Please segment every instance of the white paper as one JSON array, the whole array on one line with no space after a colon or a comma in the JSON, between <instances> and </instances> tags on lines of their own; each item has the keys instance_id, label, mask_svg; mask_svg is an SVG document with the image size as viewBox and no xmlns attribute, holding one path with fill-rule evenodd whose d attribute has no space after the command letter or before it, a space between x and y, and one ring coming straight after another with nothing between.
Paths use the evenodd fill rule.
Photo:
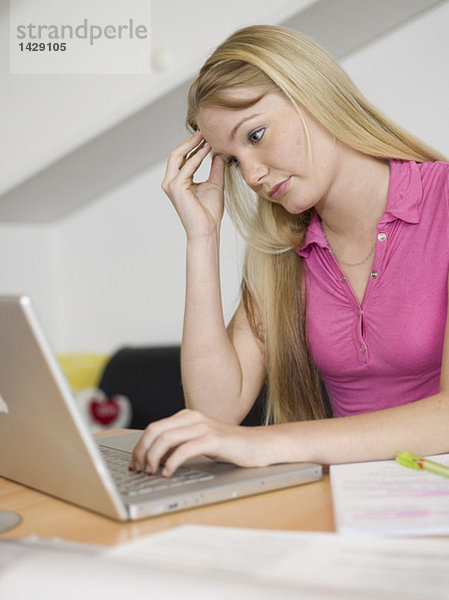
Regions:
<instances>
[{"instance_id":1,"label":"white paper","mask_svg":"<svg viewBox=\"0 0 449 600\"><path fill-rule=\"evenodd\" d=\"M111 549L49 540L23 541L0 540L0 599L5 600L21 600L28 597L34 600L88 600L106 596L110 600L138 598L173 600L294 600L377 600L449 600L449 540L435 540L368 539L345 537L335 534L290 532L198 526L180 527L134 540Z\"/></svg>"},{"instance_id":2,"label":"white paper","mask_svg":"<svg viewBox=\"0 0 449 600\"><path fill-rule=\"evenodd\" d=\"M27 540L0 540L0 600L96 600L103 598L110 600L136 600L143 598L150 600L263 600L297 600L297 589L287 586L279 590L275 584L262 584L257 581L226 577L205 572L199 576L195 573L179 571L166 564L164 568L138 561L109 557L104 547L67 543L62 540L53 541L42 539L31 543ZM326 600L321 596L313 595L313 600Z\"/></svg>"},{"instance_id":3,"label":"white paper","mask_svg":"<svg viewBox=\"0 0 449 600\"><path fill-rule=\"evenodd\" d=\"M274 585L263 586L258 582L216 578L206 574L199 577L192 574L153 568L152 566L107 560L102 557L91 558L83 557L77 553L70 557L68 553L52 552L43 552L36 555L26 557L0 571L0 599L5 600L96 600L104 598L108 600L221 600L297 600L297 591L288 587L278 591ZM314 595L313 600L325 600L324 597Z\"/></svg>"},{"instance_id":4,"label":"white paper","mask_svg":"<svg viewBox=\"0 0 449 600\"><path fill-rule=\"evenodd\" d=\"M200 578L204 576L213 576L216 581L250 582L266 590L274 586L277 590L275 598L283 598L283 594L295 589L298 598L348 599L397 600L449 599L449 540L414 540L372 539L341 537L336 534L289 532L197 526L183 526L115 547L107 555L112 558L149 565L157 569L196 575Z\"/></svg>"},{"instance_id":5,"label":"white paper","mask_svg":"<svg viewBox=\"0 0 449 600\"><path fill-rule=\"evenodd\" d=\"M449 479L423 470L419 471L402 466L393 460L330 466L330 473L334 510L337 530L341 533L384 536L449 535ZM449 454L429 458L449 466Z\"/></svg>"}]
</instances>

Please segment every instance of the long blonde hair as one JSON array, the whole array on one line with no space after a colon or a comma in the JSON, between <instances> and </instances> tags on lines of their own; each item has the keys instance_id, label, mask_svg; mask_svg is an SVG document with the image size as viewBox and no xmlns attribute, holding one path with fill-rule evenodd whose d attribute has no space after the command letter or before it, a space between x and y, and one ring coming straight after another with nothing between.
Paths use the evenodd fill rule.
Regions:
<instances>
[{"instance_id":1,"label":"long blonde hair","mask_svg":"<svg viewBox=\"0 0 449 600\"><path fill-rule=\"evenodd\" d=\"M221 44L206 61L189 89L187 123L190 130L197 130L196 116L202 107L215 106L238 110L249 107L269 92L282 92L298 110L299 117L304 109L321 124L335 139L364 154L387 160L393 158L420 162L444 160L442 156L391 122L366 100L337 62L317 43L306 36L286 28L269 26L251 26L237 31ZM306 231L312 214L310 210L298 216L290 214L281 206L255 195L244 182L237 168L228 165L225 176L225 195L227 208L237 227L247 242L242 284L242 298L253 332L265 343L268 391L267 396L267 421L276 423L327 417L329 411L321 389L320 379L308 350L306 322L306 279L302 262L295 251L304 244ZM239 100L229 91L240 87L254 87L255 93L251 99Z\"/></svg>"}]
</instances>

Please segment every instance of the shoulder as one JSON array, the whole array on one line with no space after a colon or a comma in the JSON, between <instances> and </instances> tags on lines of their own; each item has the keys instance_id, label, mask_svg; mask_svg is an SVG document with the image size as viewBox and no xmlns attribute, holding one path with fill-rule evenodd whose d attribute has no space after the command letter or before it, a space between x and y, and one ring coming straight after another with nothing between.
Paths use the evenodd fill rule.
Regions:
<instances>
[{"instance_id":1,"label":"shoulder","mask_svg":"<svg viewBox=\"0 0 449 600\"><path fill-rule=\"evenodd\" d=\"M424 191L432 193L449 193L449 163L440 161L432 162L417 163L417 168L420 174L421 179Z\"/></svg>"},{"instance_id":2,"label":"shoulder","mask_svg":"<svg viewBox=\"0 0 449 600\"><path fill-rule=\"evenodd\" d=\"M442 223L449 223L449 163L440 161L435 162L415 163L415 168L419 176L421 188L421 200L419 204L422 218L426 213L433 223L432 227L436 227L436 223L440 218Z\"/></svg>"},{"instance_id":3,"label":"shoulder","mask_svg":"<svg viewBox=\"0 0 449 600\"><path fill-rule=\"evenodd\" d=\"M444 210L448 213L449 207L449 163L443 162L430 162L418 163L414 161L390 160L390 181L389 194L386 215L401 219L411 223L418 223L424 212L428 214Z\"/></svg>"}]
</instances>

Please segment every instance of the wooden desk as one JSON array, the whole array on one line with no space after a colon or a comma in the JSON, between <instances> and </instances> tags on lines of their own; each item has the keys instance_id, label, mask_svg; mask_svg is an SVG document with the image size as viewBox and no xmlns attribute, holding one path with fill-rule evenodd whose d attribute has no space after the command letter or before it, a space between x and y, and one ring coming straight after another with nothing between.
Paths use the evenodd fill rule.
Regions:
<instances>
[{"instance_id":1,"label":"wooden desk","mask_svg":"<svg viewBox=\"0 0 449 600\"><path fill-rule=\"evenodd\" d=\"M321 481L263 494L191 509L184 511L132 522L120 523L4 479L0 477L0 510L7 510L19 513L23 517L20 525L0 535L0 539L24 537L34 535L45 537L57 537L68 540L98 544L113 545L127 541L139 536L185 524L195 524L269 529L312 531L335 531L329 477L326 473ZM109 434L118 434L117 430Z\"/></svg>"}]
</instances>

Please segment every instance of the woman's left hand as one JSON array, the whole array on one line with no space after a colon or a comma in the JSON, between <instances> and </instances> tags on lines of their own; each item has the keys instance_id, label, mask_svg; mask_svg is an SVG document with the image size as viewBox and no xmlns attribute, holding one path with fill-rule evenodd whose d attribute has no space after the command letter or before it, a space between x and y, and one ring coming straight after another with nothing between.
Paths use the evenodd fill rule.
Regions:
<instances>
[{"instance_id":1,"label":"woman's left hand","mask_svg":"<svg viewBox=\"0 0 449 600\"><path fill-rule=\"evenodd\" d=\"M170 477L180 465L190 458L201 455L206 455L212 458L224 460L243 467L266 466L272 462L269 456L269 444L266 438L268 427L246 427L234 425L209 417L198 411L185 409L170 417L151 423L145 430L133 452L129 468L139 472L156 473L161 463L165 462L161 475Z\"/></svg>"}]
</instances>

